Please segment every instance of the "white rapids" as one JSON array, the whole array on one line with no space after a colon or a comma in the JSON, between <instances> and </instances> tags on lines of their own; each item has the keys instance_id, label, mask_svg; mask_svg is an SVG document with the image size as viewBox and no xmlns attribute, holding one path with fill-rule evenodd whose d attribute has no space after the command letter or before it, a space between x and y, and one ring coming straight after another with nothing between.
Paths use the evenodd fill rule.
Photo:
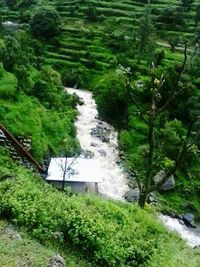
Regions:
<instances>
[{"instance_id":1,"label":"white rapids","mask_svg":"<svg viewBox=\"0 0 200 267\"><path fill-rule=\"evenodd\" d=\"M127 176L124 171L116 162L119 161L119 157L117 137L118 135L116 131L112 126L105 122L99 120L98 115L97 107L95 101L92 96L92 93L88 91L70 88L66 88L67 92L71 94L76 93L74 94L78 95L83 103L82 105L77 105L78 114L77 119L75 124L77 131L77 137L83 150L88 152L92 155L93 159L98 160L100 164L101 170L102 181L98 187L99 193L107 197L115 199L123 200L124 196L128 189L127 180ZM98 129L103 130L106 134L106 140L102 140L102 138L98 136ZM93 132L95 134L90 134Z\"/></svg>"},{"instance_id":2,"label":"white rapids","mask_svg":"<svg viewBox=\"0 0 200 267\"><path fill-rule=\"evenodd\" d=\"M185 225L180 223L178 219L169 217L169 216L160 214L162 215L159 216L161 220L166 226L169 230L174 231L180 235L182 239L186 240L188 245L193 248L196 247L200 246L200 230L196 228L190 228Z\"/></svg>"}]
</instances>

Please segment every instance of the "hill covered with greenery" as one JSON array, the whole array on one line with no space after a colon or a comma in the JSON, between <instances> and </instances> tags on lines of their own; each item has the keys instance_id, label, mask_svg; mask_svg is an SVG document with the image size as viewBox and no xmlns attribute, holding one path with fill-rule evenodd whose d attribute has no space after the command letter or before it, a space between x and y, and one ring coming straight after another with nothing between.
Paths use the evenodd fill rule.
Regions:
<instances>
[{"instance_id":1,"label":"hill covered with greenery","mask_svg":"<svg viewBox=\"0 0 200 267\"><path fill-rule=\"evenodd\" d=\"M111 122L119 131L119 143L124 155L124 161L130 173L130 182L135 181L140 191L139 203L143 210L137 205L106 200L93 196L72 195L67 192L60 192L45 183L38 177L12 162L4 148L0 150L0 213L2 217L24 228L31 240L34 252L40 241L43 245L39 257L34 266L46 266L46 256L56 250L69 259L69 266L164 266L199 266L199 250L191 250L176 236L167 232L159 222L154 209L146 205L150 193L156 192L159 203L157 210L179 214L186 212L195 213L196 219L200 219L199 191L200 105L199 93L200 79L199 43L200 37L199 23L200 19L200 7L198 1L155 0L151 2L126 0L122 2L117 0L108 1L82 0L69 1L65 0L9 0L0 2L1 25L0 30L0 122L4 125L16 136L31 137L32 143L31 153L41 162L48 155L73 155L80 151L74 126L77 98L66 93L63 86L75 86L93 91L101 118ZM177 184L172 191L162 192L159 187L173 175ZM153 178L162 169L165 174L160 184L155 185ZM10 267L16 264L11 253ZM73 250L80 251L80 255L74 254ZM2 258L3 265L6 258Z\"/></svg>"}]
</instances>

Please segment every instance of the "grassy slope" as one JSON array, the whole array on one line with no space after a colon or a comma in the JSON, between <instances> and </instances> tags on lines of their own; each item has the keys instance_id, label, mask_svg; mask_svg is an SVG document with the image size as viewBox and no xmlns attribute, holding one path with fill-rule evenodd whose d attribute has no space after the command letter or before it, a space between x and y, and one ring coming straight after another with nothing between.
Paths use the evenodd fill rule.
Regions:
<instances>
[{"instance_id":1,"label":"grassy slope","mask_svg":"<svg viewBox=\"0 0 200 267\"><path fill-rule=\"evenodd\" d=\"M23 169L13 165L9 170L13 179L5 180L0 182L0 210L2 214L24 228L31 236L36 238L46 245L44 247L32 240L26 248L20 242L9 240L7 236L2 237L0 244L0 255L5 252L4 241L11 250L8 254L11 264L18 255L23 255L26 251L31 258L40 248L40 252L37 256L39 262L45 262L48 256L57 248L57 252L69 259L69 267L76 266L112 266L171 267L197 267L200 262L200 258L199 249L194 250L187 248L179 237L166 231L162 225L155 220L156 216L152 209L141 210L137 206L126 203L120 203L113 201L104 200L95 196L71 196L64 195ZM64 236L64 238L55 238L55 232L60 231ZM82 256L93 261L93 264L82 260ZM79 256L74 255L73 251L79 252ZM0 259L4 262L4 257ZM34 266L44 266L35 264ZM9 267L13 265L5 265Z\"/></svg>"},{"instance_id":2,"label":"grassy slope","mask_svg":"<svg viewBox=\"0 0 200 267\"><path fill-rule=\"evenodd\" d=\"M81 256L69 249L61 247L55 245L51 246L43 245L33 238L28 234L24 231L18 229L13 225L4 220L0 220L0 266L3 267L31 266L38 267L44 267L48 266L49 261L52 255L59 253L66 260L67 266L72 267L80 266L81 267L88 267L92 265L89 262L81 258Z\"/></svg>"},{"instance_id":3,"label":"grassy slope","mask_svg":"<svg viewBox=\"0 0 200 267\"><path fill-rule=\"evenodd\" d=\"M77 145L74 137L75 133L73 123L76 113L72 108L70 103L63 112L58 112L55 110L47 110L38 100L38 99L32 96L27 96L26 94L17 92L17 81L14 75L4 70L0 65L0 120L3 125L5 125L12 134L17 135L29 136L32 140L32 150L31 153L40 161L43 157L50 149L54 154L63 153L66 148L69 151L74 149ZM38 76L36 71L33 67L31 71L31 76Z\"/></svg>"}]
</instances>

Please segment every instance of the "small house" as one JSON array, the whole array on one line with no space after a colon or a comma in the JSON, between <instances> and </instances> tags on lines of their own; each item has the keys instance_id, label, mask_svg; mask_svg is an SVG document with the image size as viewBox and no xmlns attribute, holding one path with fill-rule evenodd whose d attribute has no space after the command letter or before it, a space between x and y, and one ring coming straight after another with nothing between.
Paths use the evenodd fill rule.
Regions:
<instances>
[{"instance_id":1,"label":"small house","mask_svg":"<svg viewBox=\"0 0 200 267\"><path fill-rule=\"evenodd\" d=\"M98 192L98 183L102 182L101 173L101 169L98 161L93 159L81 158L52 158L49 165L48 172L46 179L47 182L52 184L60 188L67 186L71 187L72 192L76 193L93 192Z\"/></svg>"}]
</instances>

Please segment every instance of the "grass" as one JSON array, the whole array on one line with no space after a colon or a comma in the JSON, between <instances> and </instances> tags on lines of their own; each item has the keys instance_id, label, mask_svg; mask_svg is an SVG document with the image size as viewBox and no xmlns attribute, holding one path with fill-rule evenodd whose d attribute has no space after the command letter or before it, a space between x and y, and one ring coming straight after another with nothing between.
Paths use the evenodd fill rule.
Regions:
<instances>
[{"instance_id":1,"label":"grass","mask_svg":"<svg viewBox=\"0 0 200 267\"><path fill-rule=\"evenodd\" d=\"M44 245L40 243L23 230L21 230L13 224L8 223L8 221L0 219L0 266L3 267L31 266L38 267L47 267L52 256L56 254L60 254L64 258L66 262L68 267L92 267L91 263L86 260L82 259L78 252L72 251L68 248L54 245L50 246Z\"/></svg>"}]
</instances>

